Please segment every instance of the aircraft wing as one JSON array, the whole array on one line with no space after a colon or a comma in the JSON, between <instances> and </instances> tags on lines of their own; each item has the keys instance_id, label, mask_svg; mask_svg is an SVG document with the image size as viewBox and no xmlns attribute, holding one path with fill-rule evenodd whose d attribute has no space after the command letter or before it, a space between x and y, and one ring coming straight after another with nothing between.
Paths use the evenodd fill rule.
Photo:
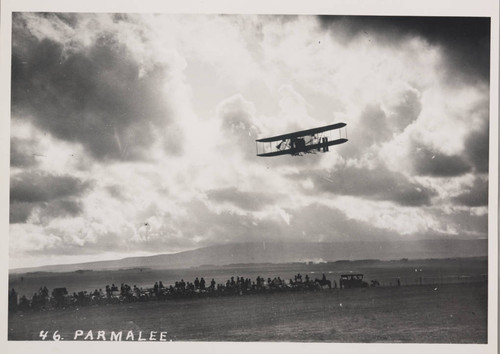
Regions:
<instances>
[{"instance_id":1,"label":"aircraft wing","mask_svg":"<svg viewBox=\"0 0 500 354\"><path fill-rule=\"evenodd\" d=\"M338 123L320 127L306 130L285 134L267 138L259 139L255 141L259 142L269 142L278 141L300 137L305 136L312 135L330 130L338 129L346 126L346 123ZM276 155L271 155L274 156Z\"/></svg>"},{"instance_id":2,"label":"aircraft wing","mask_svg":"<svg viewBox=\"0 0 500 354\"><path fill-rule=\"evenodd\" d=\"M285 150L280 150L267 153L257 154L257 156L262 157L269 157L278 156L282 155L291 154L291 150L289 149Z\"/></svg>"},{"instance_id":3,"label":"aircraft wing","mask_svg":"<svg viewBox=\"0 0 500 354\"><path fill-rule=\"evenodd\" d=\"M312 150L318 150L327 146L331 146L340 144L344 143L348 141L345 137L340 139L333 140L326 142L322 142L315 144L305 146L303 149L298 149L294 150L294 149L279 150L261 154L257 154L257 156L262 157L270 157L284 155L288 154L292 155L294 154L296 155L302 153L306 153Z\"/></svg>"},{"instance_id":4,"label":"aircraft wing","mask_svg":"<svg viewBox=\"0 0 500 354\"><path fill-rule=\"evenodd\" d=\"M322 142L315 144L306 146L304 151L306 152L311 150L323 148L323 147L336 145L344 143L348 141L348 139L344 138L339 138L341 139L332 140L325 143L326 142Z\"/></svg>"}]
</instances>

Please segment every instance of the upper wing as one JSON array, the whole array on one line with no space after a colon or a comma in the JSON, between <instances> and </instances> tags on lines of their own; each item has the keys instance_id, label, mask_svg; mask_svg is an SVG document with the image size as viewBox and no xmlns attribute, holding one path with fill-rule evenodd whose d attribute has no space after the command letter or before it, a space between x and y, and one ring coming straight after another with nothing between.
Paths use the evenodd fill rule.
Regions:
<instances>
[{"instance_id":1,"label":"upper wing","mask_svg":"<svg viewBox=\"0 0 500 354\"><path fill-rule=\"evenodd\" d=\"M346 126L346 123L338 123L334 124L321 127L290 133L272 137L255 140L258 142L270 142L288 139L300 137L309 135L313 135L319 133L330 130L342 128L342 127Z\"/></svg>"}]
</instances>

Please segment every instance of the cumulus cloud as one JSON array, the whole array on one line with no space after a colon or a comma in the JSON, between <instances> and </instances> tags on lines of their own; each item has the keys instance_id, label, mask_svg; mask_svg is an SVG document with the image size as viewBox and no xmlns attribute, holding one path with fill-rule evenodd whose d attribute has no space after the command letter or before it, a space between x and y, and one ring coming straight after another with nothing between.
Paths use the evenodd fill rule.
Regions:
<instances>
[{"instance_id":1,"label":"cumulus cloud","mask_svg":"<svg viewBox=\"0 0 500 354\"><path fill-rule=\"evenodd\" d=\"M448 229L443 229L442 235L451 235L456 237L457 235L461 238L487 238L488 234L488 215L487 210L482 211L478 208L464 207L458 206L458 207L446 210L438 209L434 211L437 219L438 219L444 224L448 226Z\"/></svg>"},{"instance_id":2,"label":"cumulus cloud","mask_svg":"<svg viewBox=\"0 0 500 354\"><path fill-rule=\"evenodd\" d=\"M431 204L431 198L435 195L434 191L418 183L409 181L406 176L400 173L391 171L381 166L372 169L352 166L347 166L327 172L323 171L316 172L312 180L318 191L324 191L339 195L347 195L377 200L391 201L402 206L424 206Z\"/></svg>"},{"instance_id":3,"label":"cumulus cloud","mask_svg":"<svg viewBox=\"0 0 500 354\"><path fill-rule=\"evenodd\" d=\"M34 209L39 209L41 214L37 219L40 217L47 218L52 218L75 215L81 212L82 207L79 201L74 199L79 197L91 187L91 183L71 176L56 176L47 174L43 172L34 171L32 172L23 172L12 177L10 191L10 223L25 222L31 214Z\"/></svg>"},{"instance_id":4,"label":"cumulus cloud","mask_svg":"<svg viewBox=\"0 0 500 354\"><path fill-rule=\"evenodd\" d=\"M402 132L403 130L417 119L422 109L422 104L420 94L420 92L414 89L409 89L403 92L402 92L400 100L392 107L388 119L391 125L388 130L395 132Z\"/></svg>"},{"instance_id":5,"label":"cumulus cloud","mask_svg":"<svg viewBox=\"0 0 500 354\"><path fill-rule=\"evenodd\" d=\"M24 139L13 137L11 139L10 162L11 167L33 167L37 165L37 158L36 160L37 153L33 147L36 143L31 139Z\"/></svg>"},{"instance_id":6,"label":"cumulus cloud","mask_svg":"<svg viewBox=\"0 0 500 354\"><path fill-rule=\"evenodd\" d=\"M250 241L336 241L438 237L484 237L487 229L488 133L488 87L484 45L489 21L484 19L333 17L301 16L86 14L16 13L13 18L12 78L11 203L11 250L21 261L26 254L45 262L48 255L68 261L77 256L104 257L112 250L118 254L171 252L222 243ZM330 152L297 157L257 158L255 139L338 122L347 122L348 143L330 148Z\"/></svg>"},{"instance_id":7,"label":"cumulus cloud","mask_svg":"<svg viewBox=\"0 0 500 354\"><path fill-rule=\"evenodd\" d=\"M250 102L245 100L242 96L238 94L227 99L220 103L217 109L217 114L222 122L222 129L226 132L236 134L236 138L249 137L255 139L259 133L259 128L253 124L253 117L255 114L255 106Z\"/></svg>"},{"instance_id":8,"label":"cumulus cloud","mask_svg":"<svg viewBox=\"0 0 500 354\"><path fill-rule=\"evenodd\" d=\"M463 175L471 170L471 166L462 155L447 155L428 147L422 145L415 147L415 153L413 157L413 164L414 172L419 175L433 176L436 177L450 177Z\"/></svg>"},{"instance_id":9,"label":"cumulus cloud","mask_svg":"<svg viewBox=\"0 0 500 354\"><path fill-rule=\"evenodd\" d=\"M238 190L236 187L230 187L226 188L212 190L208 190L206 193L209 200L222 203L229 203L245 210L257 211L276 200L271 195L258 192L251 192Z\"/></svg>"},{"instance_id":10,"label":"cumulus cloud","mask_svg":"<svg viewBox=\"0 0 500 354\"><path fill-rule=\"evenodd\" d=\"M478 128L476 127L472 127L469 136L466 137L465 142L464 153L470 164L474 167L477 172L483 173L487 173L489 168L489 129L488 122L485 118Z\"/></svg>"},{"instance_id":11,"label":"cumulus cloud","mask_svg":"<svg viewBox=\"0 0 500 354\"><path fill-rule=\"evenodd\" d=\"M22 223L26 222L34 206L33 203L27 202L12 202L10 203L9 212L9 222L12 224L18 223Z\"/></svg>"},{"instance_id":12,"label":"cumulus cloud","mask_svg":"<svg viewBox=\"0 0 500 354\"><path fill-rule=\"evenodd\" d=\"M34 172L26 172L16 175L11 178L11 188L10 197L11 201L30 202L34 202L49 201L54 199L58 199L74 195L79 195L89 188L90 183L71 176L54 176L46 174L42 172L32 171Z\"/></svg>"},{"instance_id":13,"label":"cumulus cloud","mask_svg":"<svg viewBox=\"0 0 500 354\"><path fill-rule=\"evenodd\" d=\"M12 85L12 107L13 113L27 118L40 129L49 132L59 139L81 143L93 157L100 159L143 159L155 136L155 131L161 127L171 125L170 114L164 94L164 79L169 68L159 64L145 72L126 46L112 33L101 32L96 41L87 47L67 50L64 44L52 38L35 38L27 25L13 27ZM178 153L182 136L176 132L168 137L171 153Z\"/></svg>"},{"instance_id":14,"label":"cumulus cloud","mask_svg":"<svg viewBox=\"0 0 500 354\"><path fill-rule=\"evenodd\" d=\"M355 130L349 128L349 138L351 143L343 147L347 157L360 157L362 154L369 153L368 149L375 144L381 143L389 139L392 135L387 122L387 117L384 111L379 106L371 105L364 108L359 118L359 121Z\"/></svg>"},{"instance_id":15,"label":"cumulus cloud","mask_svg":"<svg viewBox=\"0 0 500 354\"><path fill-rule=\"evenodd\" d=\"M466 206L470 207L487 206L488 204L488 181L481 178L475 178L475 179L472 185L464 190L461 194L453 198L453 201L457 204Z\"/></svg>"},{"instance_id":16,"label":"cumulus cloud","mask_svg":"<svg viewBox=\"0 0 500 354\"><path fill-rule=\"evenodd\" d=\"M443 53L446 57L447 65L442 68L446 73L446 79L456 82L457 78L471 82L477 82L478 78L482 80L488 80L489 72L489 52L490 48L489 41L490 19L485 17L481 18L465 17L400 17L368 16L360 17L338 16L321 16L320 20L323 28L339 35L347 46L361 37L366 37L384 43L384 45L397 46L413 37L421 37L431 45L443 47Z\"/></svg>"},{"instance_id":17,"label":"cumulus cloud","mask_svg":"<svg viewBox=\"0 0 500 354\"><path fill-rule=\"evenodd\" d=\"M10 223L23 223L28 221L35 223L47 224L47 222L55 218L73 217L78 215L83 212L83 207L80 201L64 199L62 200L56 200L49 202L35 203L37 202L19 202L15 201L11 203L10 212Z\"/></svg>"},{"instance_id":18,"label":"cumulus cloud","mask_svg":"<svg viewBox=\"0 0 500 354\"><path fill-rule=\"evenodd\" d=\"M238 94L224 100L218 104L216 114L221 123L221 128L222 134L220 137L221 141L221 145L225 149L230 149L234 151L242 151L247 158L251 158L255 155L254 142L260 134L261 130L255 119L255 107L253 103L246 100L242 95Z\"/></svg>"}]
</instances>

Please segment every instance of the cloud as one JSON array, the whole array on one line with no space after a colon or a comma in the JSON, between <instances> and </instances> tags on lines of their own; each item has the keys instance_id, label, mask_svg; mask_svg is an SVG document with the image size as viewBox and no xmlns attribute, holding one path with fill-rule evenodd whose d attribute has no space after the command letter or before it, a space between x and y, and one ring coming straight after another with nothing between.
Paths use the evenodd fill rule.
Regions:
<instances>
[{"instance_id":1,"label":"cloud","mask_svg":"<svg viewBox=\"0 0 500 354\"><path fill-rule=\"evenodd\" d=\"M472 130L465 140L465 145L464 150L465 155L469 162L474 167L477 172L483 173L487 173L489 168L489 129L488 120L483 120L482 124L477 128L472 128Z\"/></svg>"},{"instance_id":2,"label":"cloud","mask_svg":"<svg viewBox=\"0 0 500 354\"><path fill-rule=\"evenodd\" d=\"M487 206L488 204L488 181L481 178L475 178L473 185L468 188L461 193L457 196L452 199L456 204L470 207Z\"/></svg>"},{"instance_id":3,"label":"cloud","mask_svg":"<svg viewBox=\"0 0 500 354\"><path fill-rule=\"evenodd\" d=\"M11 177L10 198L11 201L26 202L41 202L50 201L54 199L59 199L75 195L80 195L90 187L90 183L71 176L55 176L46 174L42 172L25 172Z\"/></svg>"},{"instance_id":4,"label":"cloud","mask_svg":"<svg viewBox=\"0 0 500 354\"><path fill-rule=\"evenodd\" d=\"M245 210L254 211L262 210L261 209L268 204L273 202L277 198L274 198L268 194L261 193L257 192L242 191L235 187L230 187L226 188L211 190L207 191L206 193L209 200L219 203L229 203Z\"/></svg>"},{"instance_id":5,"label":"cloud","mask_svg":"<svg viewBox=\"0 0 500 354\"><path fill-rule=\"evenodd\" d=\"M166 66L158 64L152 67L146 72L127 47L112 33L100 32L97 40L87 47L67 49L64 44L48 38L38 39L32 36L27 27L14 26L13 33L12 78L12 111L19 116L27 118L40 129L49 132L59 139L81 143L93 157L100 159L116 159L133 160L146 158L148 149L155 140L156 134L161 136L168 135L165 139L169 153L179 153L182 136L172 123L164 91L164 83L168 70Z\"/></svg>"},{"instance_id":6,"label":"cloud","mask_svg":"<svg viewBox=\"0 0 500 354\"><path fill-rule=\"evenodd\" d=\"M388 117L388 121L390 122L389 131L400 133L408 126L415 121L416 121L422 109L422 105L421 96L419 92L413 89L408 89L402 93L400 100L394 107L391 107L391 112Z\"/></svg>"},{"instance_id":7,"label":"cloud","mask_svg":"<svg viewBox=\"0 0 500 354\"><path fill-rule=\"evenodd\" d=\"M432 148L417 144L414 148L415 153L411 157L413 160L413 166L414 172L418 175L438 177L453 177L462 175L471 171L471 167L465 158L460 155L447 155L433 149Z\"/></svg>"},{"instance_id":8,"label":"cloud","mask_svg":"<svg viewBox=\"0 0 500 354\"><path fill-rule=\"evenodd\" d=\"M13 137L11 139L10 159L10 163L11 167L22 167L26 168L29 167L33 167L37 165L36 152L34 148L35 142L33 139L24 139Z\"/></svg>"},{"instance_id":9,"label":"cloud","mask_svg":"<svg viewBox=\"0 0 500 354\"><path fill-rule=\"evenodd\" d=\"M353 219L348 219L344 213L339 209L330 207L320 203L313 203L303 208L294 210L292 209L286 209L291 216L290 226L285 231L285 235L287 239L317 242L353 241L368 240L395 240L400 239L400 235L395 231L378 227L369 222Z\"/></svg>"},{"instance_id":10,"label":"cloud","mask_svg":"<svg viewBox=\"0 0 500 354\"><path fill-rule=\"evenodd\" d=\"M10 196L10 223L22 223L27 222L32 212L38 210L36 217L37 221L60 217L78 215L82 210L82 206L80 202L74 198L79 197L90 188L91 183L71 176L56 176L34 171L36 172L23 172L11 177Z\"/></svg>"},{"instance_id":11,"label":"cloud","mask_svg":"<svg viewBox=\"0 0 500 354\"><path fill-rule=\"evenodd\" d=\"M397 46L413 37L418 37L423 39L431 45L441 47L447 63L442 68L446 75L446 79L456 83L461 81L475 82L479 79L485 81L489 79L490 27L490 19L486 17L411 17L402 16L396 17L373 16L319 16L322 27L339 37L346 46L362 37L370 38L375 42L388 46Z\"/></svg>"},{"instance_id":12,"label":"cloud","mask_svg":"<svg viewBox=\"0 0 500 354\"><path fill-rule=\"evenodd\" d=\"M224 100L218 104L217 108L216 115L220 122L222 135L221 139L224 149L230 149L230 151L241 151L246 158L253 158L255 155L255 149L254 147L255 141L260 134L261 130L255 119L255 107L253 103L244 99L242 95L238 94Z\"/></svg>"},{"instance_id":13,"label":"cloud","mask_svg":"<svg viewBox=\"0 0 500 354\"><path fill-rule=\"evenodd\" d=\"M396 203L403 206L424 206L431 204L431 198L435 195L434 191L418 183L409 181L407 177L400 173L391 171L383 167L379 166L373 169L349 166L345 166L328 172L319 171L314 174L313 183L318 190L340 195L347 195L367 198L372 200L389 201Z\"/></svg>"},{"instance_id":14,"label":"cloud","mask_svg":"<svg viewBox=\"0 0 500 354\"><path fill-rule=\"evenodd\" d=\"M447 210L435 209L434 212L435 217L444 225L448 226L448 230L444 229L443 234L448 236L464 238L488 238L488 213L486 207L484 212L478 212L481 208L457 206L452 208L451 210Z\"/></svg>"},{"instance_id":15,"label":"cloud","mask_svg":"<svg viewBox=\"0 0 500 354\"><path fill-rule=\"evenodd\" d=\"M13 17L11 185L11 249L20 262L29 254L45 263L47 255L70 261L72 257L103 257L112 249L118 255L179 251L221 243L270 240L337 241L431 237L483 237L487 222L485 199L487 195L488 86L479 55L476 67L466 67L467 55L453 59L453 51L478 48L472 41L484 39L483 20L342 17L325 19L314 16L46 14L18 13ZM332 148L328 153L296 157L256 158L255 139L338 122L346 122L349 142ZM465 38L455 30L463 23ZM478 24L477 34L468 24Z\"/></svg>"},{"instance_id":16,"label":"cloud","mask_svg":"<svg viewBox=\"0 0 500 354\"><path fill-rule=\"evenodd\" d=\"M83 206L79 201L65 199L61 200L56 200L49 202L21 202L15 201L11 203L10 207L9 220L11 224L20 223L32 222L45 224L55 218L73 217L79 215L83 212Z\"/></svg>"},{"instance_id":17,"label":"cloud","mask_svg":"<svg viewBox=\"0 0 500 354\"><path fill-rule=\"evenodd\" d=\"M35 203L29 202L11 202L9 208L9 220L10 224L22 223L26 222L33 208Z\"/></svg>"},{"instance_id":18,"label":"cloud","mask_svg":"<svg viewBox=\"0 0 500 354\"><path fill-rule=\"evenodd\" d=\"M325 242L362 240L368 237L372 240L400 239L400 237L396 232L374 226L367 222L359 220L348 219L344 213L338 209L315 202L297 208L292 206L285 206L271 210L264 215L257 216L250 213L239 214L230 211L214 212L204 204L194 200L188 207L197 215L197 222L193 223L186 219L176 225L183 231L183 236L186 242L193 239L193 235L200 235L199 246L217 243L249 242L258 241L300 241Z\"/></svg>"},{"instance_id":19,"label":"cloud","mask_svg":"<svg viewBox=\"0 0 500 354\"><path fill-rule=\"evenodd\" d=\"M368 148L375 144L380 143L388 139L392 136L391 132L388 128L386 113L377 105L367 105L360 114L359 121L355 129L349 128L349 138L350 142L343 148L347 157L359 157L363 154L367 153Z\"/></svg>"},{"instance_id":20,"label":"cloud","mask_svg":"<svg viewBox=\"0 0 500 354\"><path fill-rule=\"evenodd\" d=\"M348 126L348 133L349 143L340 147L342 155L348 158L354 158L359 159L367 155L374 155L378 153L378 149L385 143L390 141L418 119L422 108L421 93L414 89L409 88L400 92L389 102L381 103L377 104L373 103L365 105L355 120L354 124Z\"/></svg>"}]
</instances>

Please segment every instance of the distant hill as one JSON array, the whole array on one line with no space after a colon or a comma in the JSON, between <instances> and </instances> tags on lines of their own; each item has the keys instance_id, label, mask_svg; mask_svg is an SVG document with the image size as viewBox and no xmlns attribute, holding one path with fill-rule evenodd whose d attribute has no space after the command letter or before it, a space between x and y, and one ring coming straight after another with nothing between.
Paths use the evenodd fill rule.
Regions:
<instances>
[{"instance_id":1,"label":"distant hill","mask_svg":"<svg viewBox=\"0 0 500 354\"><path fill-rule=\"evenodd\" d=\"M31 268L20 268L11 270L11 273L30 272L64 272L80 270L98 270L132 268L170 269L196 267L204 265L219 265L254 263L269 263L316 262L346 260L376 259L385 260L406 258L411 259L440 258L473 257L487 256L487 239L479 240L441 240L358 242L314 243L300 242L280 243L276 242L242 243L213 246L172 254L164 254L142 257L133 257L115 260L63 265L54 265Z\"/></svg>"}]
</instances>

